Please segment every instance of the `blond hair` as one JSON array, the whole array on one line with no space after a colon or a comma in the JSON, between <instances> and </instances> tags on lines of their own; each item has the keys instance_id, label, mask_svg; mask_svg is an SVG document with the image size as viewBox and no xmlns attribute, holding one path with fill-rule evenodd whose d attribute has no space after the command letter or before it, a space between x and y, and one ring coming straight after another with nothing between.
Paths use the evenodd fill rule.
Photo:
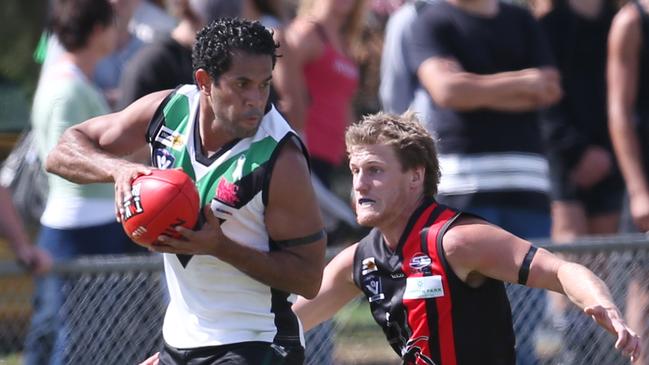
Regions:
<instances>
[{"instance_id":1,"label":"blond hair","mask_svg":"<svg viewBox=\"0 0 649 365\"><path fill-rule=\"evenodd\" d=\"M440 172L435 142L433 138L426 130L413 112L408 111L401 115L381 112L365 116L358 122L348 127L345 134L345 139L348 155L354 147L381 144L391 146L402 166L402 172L414 168L425 167L424 182L424 195L432 197L437 194L437 188L440 178Z\"/></svg>"}]
</instances>

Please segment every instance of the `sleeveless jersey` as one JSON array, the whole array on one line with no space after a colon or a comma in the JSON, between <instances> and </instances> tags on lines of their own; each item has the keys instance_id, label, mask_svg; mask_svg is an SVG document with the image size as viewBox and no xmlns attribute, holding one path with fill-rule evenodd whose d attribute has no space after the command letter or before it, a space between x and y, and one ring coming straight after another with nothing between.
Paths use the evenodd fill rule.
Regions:
<instances>
[{"instance_id":1,"label":"sleeveless jersey","mask_svg":"<svg viewBox=\"0 0 649 365\"><path fill-rule=\"evenodd\" d=\"M193 85L183 85L170 94L159 107L148 129L147 138L151 146L153 166L164 169L181 167L195 182L200 196L201 206L210 203L215 214L222 222L221 228L226 236L235 241L258 250L267 252L278 248L269 237L264 224L264 213L267 202L270 177L277 154L283 144L295 138L302 149L301 143L282 116L270 104L254 136L229 142L211 157L202 154L199 130L199 90ZM274 342L286 346L301 345L301 328L291 306L296 296L267 286L215 257L207 255L184 255L164 254L165 271L170 297L163 326L163 335L166 342L175 348L191 348L252 341Z\"/></svg>"},{"instance_id":2,"label":"sleeveless jersey","mask_svg":"<svg viewBox=\"0 0 649 365\"><path fill-rule=\"evenodd\" d=\"M321 26L316 23L316 29L324 45L323 53L316 59L303 66L303 71L309 95L309 105L307 110L305 130L306 141L310 154L314 157L328 162L333 165L338 165L345 157L344 131L348 123L348 117L352 99L357 89L359 76L358 68L352 59L336 50L330 42Z\"/></svg>"},{"instance_id":3,"label":"sleeveless jersey","mask_svg":"<svg viewBox=\"0 0 649 365\"><path fill-rule=\"evenodd\" d=\"M394 253L385 245L381 234L376 228L358 244L354 259L353 275L354 281L368 299L374 320L381 326L390 345L407 365L515 365L514 337L510 307L503 282L488 278L479 288L472 288L458 278L448 264L442 245L442 238L448 228L460 213L430 200L425 202L413 213Z\"/></svg>"}]
</instances>

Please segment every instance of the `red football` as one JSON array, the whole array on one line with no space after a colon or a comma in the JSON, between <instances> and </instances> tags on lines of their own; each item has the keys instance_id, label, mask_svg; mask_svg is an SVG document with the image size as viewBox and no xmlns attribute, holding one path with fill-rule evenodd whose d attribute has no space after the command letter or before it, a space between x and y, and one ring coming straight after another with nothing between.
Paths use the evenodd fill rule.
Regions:
<instances>
[{"instance_id":1,"label":"red football","mask_svg":"<svg viewBox=\"0 0 649 365\"><path fill-rule=\"evenodd\" d=\"M147 245L154 244L160 235L165 235L174 237L178 236L174 228L181 225L192 230L197 221L199 212L199 196L193 181L187 174L180 170L152 170L151 174L137 177L132 183L131 199L123 203L124 213L122 219L122 226L131 239L140 244Z\"/></svg>"}]
</instances>

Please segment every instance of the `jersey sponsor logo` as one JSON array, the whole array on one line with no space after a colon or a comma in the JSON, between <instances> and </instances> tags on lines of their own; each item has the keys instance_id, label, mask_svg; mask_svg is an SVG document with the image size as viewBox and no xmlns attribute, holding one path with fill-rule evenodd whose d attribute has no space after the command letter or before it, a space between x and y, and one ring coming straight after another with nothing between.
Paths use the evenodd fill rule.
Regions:
<instances>
[{"instance_id":1,"label":"jersey sponsor logo","mask_svg":"<svg viewBox=\"0 0 649 365\"><path fill-rule=\"evenodd\" d=\"M367 292L368 301L371 303L377 301L385 299L385 296L382 290L382 286L380 278L378 276L371 274L373 275L368 275L363 278L363 285Z\"/></svg>"},{"instance_id":2,"label":"jersey sponsor logo","mask_svg":"<svg viewBox=\"0 0 649 365\"><path fill-rule=\"evenodd\" d=\"M430 257L423 253L415 253L413 257L410 259L409 266L413 269L417 271L420 271L427 267L432 263L432 259Z\"/></svg>"},{"instance_id":3,"label":"jersey sponsor logo","mask_svg":"<svg viewBox=\"0 0 649 365\"><path fill-rule=\"evenodd\" d=\"M390 274L390 277L394 279L397 279L405 277L405 274L403 272L399 271L400 272L394 272Z\"/></svg>"},{"instance_id":4,"label":"jersey sponsor logo","mask_svg":"<svg viewBox=\"0 0 649 365\"><path fill-rule=\"evenodd\" d=\"M124 201L122 205L124 213L123 214L123 221L126 221L135 216L144 212L141 202L140 192L141 188L141 183L137 183L131 187L131 198Z\"/></svg>"},{"instance_id":5,"label":"jersey sponsor logo","mask_svg":"<svg viewBox=\"0 0 649 365\"><path fill-rule=\"evenodd\" d=\"M175 161L175 157L165 148L160 148L155 150L154 155L155 163L158 168L163 169L168 169L172 167Z\"/></svg>"},{"instance_id":6,"label":"jersey sponsor logo","mask_svg":"<svg viewBox=\"0 0 649 365\"><path fill-rule=\"evenodd\" d=\"M438 274L433 276L417 277L408 277L406 280L406 287L403 296L404 299L420 299L441 297L444 296L444 291L442 281L442 277Z\"/></svg>"},{"instance_id":7,"label":"jersey sponsor logo","mask_svg":"<svg viewBox=\"0 0 649 365\"><path fill-rule=\"evenodd\" d=\"M235 183L228 182L225 178L221 178L217 187L215 198L224 203L232 207L236 206L239 202L238 192L239 188Z\"/></svg>"},{"instance_id":8,"label":"jersey sponsor logo","mask_svg":"<svg viewBox=\"0 0 649 365\"><path fill-rule=\"evenodd\" d=\"M163 126L155 139L155 141L160 143L168 147L172 148L176 150L180 150L184 147L185 143L184 137L180 133L165 126Z\"/></svg>"},{"instance_id":9,"label":"jersey sponsor logo","mask_svg":"<svg viewBox=\"0 0 649 365\"><path fill-rule=\"evenodd\" d=\"M375 258L374 257L370 257L362 260L362 275L366 275L369 273L374 272L378 270L377 266L375 262Z\"/></svg>"}]
</instances>

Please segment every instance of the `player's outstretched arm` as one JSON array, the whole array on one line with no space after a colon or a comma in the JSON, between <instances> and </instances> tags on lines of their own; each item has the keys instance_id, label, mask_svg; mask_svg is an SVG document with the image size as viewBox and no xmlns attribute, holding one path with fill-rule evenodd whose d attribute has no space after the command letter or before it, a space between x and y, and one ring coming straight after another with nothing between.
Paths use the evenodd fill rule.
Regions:
<instances>
[{"instance_id":1,"label":"player's outstretched arm","mask_svg":"<svg viewBox=\"0 0 649 365\"><path fill-rule=\"evenodd\" d=\"M306 161L301 151L293 143L286 143L280 152L274 168L269 186L268 201L265 217L265 223L271 240L280 248L269 252L263 252L231 240L223 234L219 221L207 206L205 212L207 222L198 232L177 227L178 232L187 240L179 240L164 236L158 238L162 245L156 245L151 248L159 252L183 254L203 254L212 255L232 265L253 278L273 288L310 298L315 296L318 292L322 278L326 240L319 208L313 191Z\"/></svg>"},{"instance_id":2,"label":"player's outstretched arm","mask_svg":"<svg viewBox=\"0 0 649 365\"><path fill-rule=\"evenodd\" d=\"M639 354L639 340L637 335L628 327L613 300L605 283L584 266L563 260L544 249L538 249L529 266L529 273L525 286L548 289L567 295L570 300L582 309L608 331L617 336L616 348L625 355L635 359ZM445 236L443 242L449 263L459 277L470 285L475 284L476 277L485 276L513 283L519 283L520 269L531 246L528 242L511 234L500 228L474 218L468 218L453 226Z\"/></svg>"},{"instance_id":3,"label":"player's outstretched arm","mask_svg":"<svg viewBox=\"0 0 649 365\"><path fill-rule=\"evenodd\" d=\"M301 320L305 331L309 330L332 317L346 304L355 297L362 293L356 286L353 281L353 260L357 244L355 244L346 248L335 257L325 268L321 287L319 292L315 298L311 299L307 299L303 297L299 297L297 301L293 306L293 309Z\"/></svg>"}]
</instances>

